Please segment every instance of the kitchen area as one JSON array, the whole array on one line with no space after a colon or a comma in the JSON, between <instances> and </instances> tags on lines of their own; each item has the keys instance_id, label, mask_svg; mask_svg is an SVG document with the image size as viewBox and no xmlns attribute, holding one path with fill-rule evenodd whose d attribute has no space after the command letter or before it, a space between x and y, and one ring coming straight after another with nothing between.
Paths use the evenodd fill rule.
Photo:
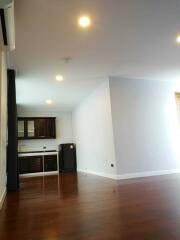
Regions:
<instances>
[{"instance_id":1,"label":"kitchen area","mask_svg":"<svg viewBox=\"0 0 180 240\"><path fill-rule=\"evenodd\" d=\"M17 121L18 130L17 134L18 138L18 151L19 173L20 177L31 177L53 175L57 175L62 172L76 172L76 151L75 144L72 143L72 138L71 113L60 113L52 114L42 113L38 115L38 113L27 113L25 114L21 114Z\"/></svg>"}]
</instances>

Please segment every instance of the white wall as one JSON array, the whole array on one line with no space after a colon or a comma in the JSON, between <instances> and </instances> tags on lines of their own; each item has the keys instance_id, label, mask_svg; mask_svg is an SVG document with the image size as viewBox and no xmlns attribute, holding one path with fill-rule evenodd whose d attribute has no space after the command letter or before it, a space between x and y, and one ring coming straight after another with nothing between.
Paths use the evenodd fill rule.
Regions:
<instances>
[{"instance_id":1,"label":"white wall","mask_svg":"<svg viewBox=\"0 0 180 240\"><path fill-rule=\"evenodd\" d=\"M0 207L1 209L3 199L5 195L6 189L6 153L7 135L7 74L6 61L6 57L5 53L0 51Z\"/></svg>"},{"instance_id":2,"label":"white wall","mask_svg":"<svg viewBox=\"0 0 180 240\"><path fill-rule=\"evenodd\" d=\"M108 176L116 174L116 170L113 139L112 123L111 114L111 108L109 90L109 81L106 81L97 89L77 107L73 113L73 134L77 149L77 168L83 171L92 172ZM111 163L115 164L114 168L111 167Z\"/></svg>"},{"instance_id":3,"label":"white wall","mask_svg":"<svg viewBox=\"0 0 180 240\"><path fill-rule=\"evenodd\" d=\"M176 169L180 169L180 135L175 97L174 92L180 90L180 86L177 84L169 82L134 80L118 78L110 78L110 89L114 137L116 158L118 169L118 174L134 173L167 170Z\"/></svg>"},{"instance_id":4,"label":"white wall","mask_svg":"<svg viewBox=\"0 0 180 240\"><path fill-rule=\"evenodd\" d=\"M62 143L68 143L72 142L72 119L71 112L56 112L48 111L46 112L39 110L28 112L30 111L23 111L23 113L19 107L18 108L18 117L56 117L56 139L28 140L21 140L18 142L20 152L21 151L42 150L44 145L45 146L50 150L57 149L57 146Z\"/></svg>"}]
</instances>

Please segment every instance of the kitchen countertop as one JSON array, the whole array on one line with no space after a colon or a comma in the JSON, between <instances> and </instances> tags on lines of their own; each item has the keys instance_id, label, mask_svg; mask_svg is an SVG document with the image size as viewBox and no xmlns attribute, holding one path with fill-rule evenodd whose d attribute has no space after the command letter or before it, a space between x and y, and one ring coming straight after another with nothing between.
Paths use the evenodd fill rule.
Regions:
<instances>
[{"instance_id":1,"label":"kitchen countertop","mask_svg":"<svg viewBox=\"0 0 180 240\"><path fill-rule=\"evenodd\" d=\"M40 150L42 151L19 151L18 154L27 153L38 153L51 152L57 152L57 150L44 150L46 151Z\"/></svg>"},{"instance_id":2,"label":"kitchen countertop","mask_svg":"<svg viewBox=\"0 0 180 240\"><path fill-rule=\"evenodd\" d=\"M47 151L38 151L24 152L18 152L18 156L20 157L31 156L37 156L52 155L57 155L58 153L58 151L54 150L49 150Z\"/></svg>"}]
</instances>

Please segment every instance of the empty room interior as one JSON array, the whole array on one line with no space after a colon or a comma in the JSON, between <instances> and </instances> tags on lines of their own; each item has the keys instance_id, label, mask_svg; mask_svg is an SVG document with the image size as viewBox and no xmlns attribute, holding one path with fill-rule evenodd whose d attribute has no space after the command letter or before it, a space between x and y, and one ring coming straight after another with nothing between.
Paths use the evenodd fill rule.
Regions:
<instances>
[{"instance_id":1,"label":"empty room interior","mask_svg":"<svg viewBox=\"0 0 180 240\"><path fill-rule=\"evenodd\" d=\"M0 240L161 240L180 240L180 63L180 0L40 0L0 0Z\"/></svg>"}]
</instances>

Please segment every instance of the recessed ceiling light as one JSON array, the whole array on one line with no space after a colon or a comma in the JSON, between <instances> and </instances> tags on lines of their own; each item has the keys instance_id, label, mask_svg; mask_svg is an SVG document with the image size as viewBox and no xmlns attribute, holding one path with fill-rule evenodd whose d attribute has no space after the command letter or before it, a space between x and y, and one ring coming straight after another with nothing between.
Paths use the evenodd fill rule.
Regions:
<instances>
[{"instance_id":1,"label":"recessed ceiling light","mask_svg":"<svg viewBox=\"0 0 180 240\"><path fill-rule=\"evenodd\" d=\"M176 41L179 45L180 43L180 35L178 35L176 39Z\"/></svg>"},{"instance_id":2,"label":"recessed ceiling light","mask_svg":"<svg viewBox=\"0 0 180 240\"><path fill-rule=\"evenodd\" d=\"M47 104L52 104L52 100L49 99L47 100L46 101Z\"/></svg>"},{"instance_id":3,"label":"recessed ceiling light","mask_svg":"<svg viewBox=\"0 0 180 240\"><path fill-rule=\"evenodd\" d=\"M85 16L81 16L78 21L78 22L80 26L80 27L85 28L89 27L91 23L91 21L90 17L83 15Z\"/></svg>"},{"instance_id":4,"label":"recessed ceiling light","mask_svg":"<svg viewBox=\"0 0 180 240\"><path fill-rule=\"evenodd\" d=\"M61 75L57 75L56 78L57 81L63 81L64 79L65 78Z\"/></svg>"}]
</instances>

